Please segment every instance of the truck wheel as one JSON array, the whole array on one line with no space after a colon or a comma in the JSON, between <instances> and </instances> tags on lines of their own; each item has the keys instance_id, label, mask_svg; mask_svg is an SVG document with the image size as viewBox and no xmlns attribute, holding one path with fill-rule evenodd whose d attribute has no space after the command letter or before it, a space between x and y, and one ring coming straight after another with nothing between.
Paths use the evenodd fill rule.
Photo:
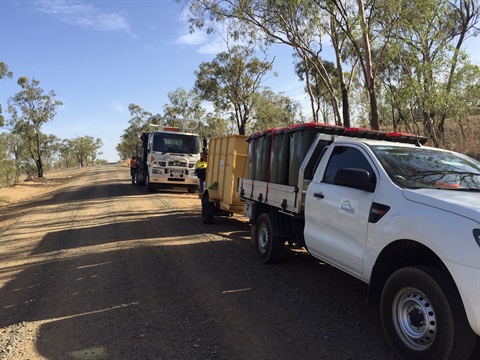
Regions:
<instances>
[{"instance_id":1,"label":"truck wheel","mask_svg":"<svg viewBox=\"0 0 480 360\"><path fill-rule=\"evenodd\" d=\"M215 213L215 204L212 202L210 202L208 196L204 196L202 199L202 222L205 224L212 224L213 222L214 217Z\"/></svg>"},{"instance_id":2,"label":"truck wheel","mask_svg":"<svg viewBox=\"0 0 480 360\"><path fill-rule=\"evenodd\" d=\"M457 289L447 275L438 269L430 267L407 267L396 271L387 281L383 290L381 300L381 314L383 329L392 349L400 359L469 359L475 344L476 336L470 327Z\"/></svg>"},{"instance_id":3,"label":"truck wheel","mask_svg":"<svg viewBox=\"0 0 480 360\"><path fill-rule=\"evenodd\" d=\"M263 263L273 263L278 262L282 259L283 255L284 247L284 241L279 237L273 236L272 226L270 219L268 215L264 213L265 214L261 214L257 221L255 228L255 247L257 255L261 259Z\"/></svg>"},{"instance_id":4,"label":"truck wheel","mask_svg":"<svg viewBox=\"0 0 480 360\"><path fill-rule=\"evenodd\" d=\"M147 192L149 193L153 191L153 187L151 185L149 181L149 177L147 174L145 182Z\"/></svg>"}]
</instances>

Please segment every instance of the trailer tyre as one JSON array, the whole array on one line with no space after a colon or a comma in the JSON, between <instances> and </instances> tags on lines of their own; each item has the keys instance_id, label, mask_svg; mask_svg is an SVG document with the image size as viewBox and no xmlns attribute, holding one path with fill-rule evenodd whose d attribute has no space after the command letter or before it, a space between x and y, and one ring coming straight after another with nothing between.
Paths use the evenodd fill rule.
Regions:
<instances>
[{"instance_id":1,"label":"trailer tyre","mask_svg":"<svg viewBox=\"0 0 480 360\"><path fill-rule=\"evenodd\" d=\"M202 222L205 224L212 224L214 219L215 211L215 204L212 202L210 202L208 196L204 196L202 199Z\"/></svg>"},{"instance_id":2,"label":"trailer tyre","mask_svg":"<svg viewBox=\"0 0 480 360\"><path fill-rule=\"evenodd\" d=\"M263 263L276 263L283 259L284 247L285 242L282 240L283 238L277 236L273 236L273 231L269 215L265 213L260 215L255 226L255 238L254 242L257 255L261 259Z\"/></svg>"},{"instance_id":3,"label":"trailer tyre","mask_svg":"<svg viewBox=\"0 0 480 360\"><path fill-rule=\"evenodd\" d=\"M153 191L153 187L151 185L149 180L149 176L147 175L146 177L145 184L147 192L149 193Z\"/></svg>"},{"instance_id":4,"label":"trailer tyre","mask_svg":"<svg viewBox=\"0 0 480 360\"><path fill-rule=\"evenodd\" d=\"M458 291L450 279L445 273L438 269L430 267L407 267L396 271L387 281L383 290L381 300L381 313L382 323L386 337L397 356L401 359L469 359L475 345L476 336L470 327Z\"/></svg>"}]
</instances>

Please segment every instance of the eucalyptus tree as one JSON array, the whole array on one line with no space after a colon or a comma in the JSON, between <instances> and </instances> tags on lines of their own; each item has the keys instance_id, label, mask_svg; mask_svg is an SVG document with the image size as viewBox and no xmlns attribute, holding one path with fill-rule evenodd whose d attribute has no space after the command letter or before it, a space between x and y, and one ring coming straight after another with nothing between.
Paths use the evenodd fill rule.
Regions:
<instances>
[{"instance_id":1,"label":"eucalyptus tree","mask_svg":"<svg viewBox=\"0 0 480 360\"><path fill-rule=\"evenodd\" d=\"M280 0L276 1L262 0L176 0L189 7L189 19L192 31L206 27L207 31L211 31L216 22L230 22L229 29L234 37L242 37L252 43L267 45L274 43L284 44L292 48L306 69L314 69L323 82L331 97L332 106L335 114L336 123L342 123L342 117L339 110L339 101L327 70L323 66L323 62L318 60L328 39L326 35L330 26L330 20L312 0ZM316 109L315 97L309 85L311 71L306 71L307 92L310 94L312 113L315 121ZM342 103L343 109L344 121L349 122L348 97L345 92ZM336 38L338 47L338 60L336 64L338 72L343 74L340 48L343 44L341 39ZM343 75L339 78L343 79Z\"/></svg>"},{"instance_id":2,"label":"eucalyptus tree","mask_svg":"<svg viewBox=\"0 0 480 360\"><path fill-rule=\"evenodd\" d=\"M127 129L126 128L121 136L121 140L116 149L121 159L127 159L136 154L137 150L138 143L140 142L140 137L143 132L147 132L149 129L149 119L152 115L152 113L148 112L138 105L131 103L129 106L129 110L132 118L128 121L129 125Z\"/></svg>"},{"instance_id":3,"label":"eucalyptus tree","mask_svg":"<svg viewBox=\"0 0 480 360\"><path fill-rule=\"evenodd\" d=\"M253 114L254 122L251 132L266 129L287 127L293 125L299 117L300 113L300 104L282 93L275 93L269 88L264 88L256 94L256 105Z\"/></svg>"},{"instance_id":4,"label":"eucalyptus tree","mask_svg":"<svg viewBox=\"0 0 480 360\"><path fill-rule=\"evenodd\" d=\"M464 110L467 115L478 105L471 103L467 109L465 101L460 107L459 97L464 96L466 88L475 89L474 82L480 76L478 67L472 66L463 50L465 40L478 34L479 0L425 0L419 1L403 0L396 28L396 36L391 39L390 56L391 61L384 64L383 80L387 90L386 94L399 123L403 122L409 127L421 125L426 133L437 147L443 139L445 120L449 117L458 117L460 108ZM392 22L386 16L385 22Z\"/></svg>"},{"instance_id":5,"label":"eucalyptus tree","mask_svg":"<svg viewBox=\"0 0 480 360\"><path fill-rule=\"evenodd\" d=\"M62 105L62 102L54 99L56 95L54 91L45 94L43 89L39 85L39 81L35 79L30 80L26 77L20 77L16 83L23 89L8 100L8 111L11 116L8 122L12 132L21 136L24 141L28 152L35 165L38 178L43 176L44 169L43 156L49 138L42 135L42 126L46 123L50 121L55 117L57 108Z\"/></svg>"},{"instance_id":6,"label":"eucalyptus tree","mask_svg":"<svg viewBox=\"0 0 480 360\"><path fill-rule=\"evenodd\" d=\"M3 62L0 62L0 80L6 77L11 78L13 77L13 73L12 72L8 70L8 65ZM0 127L3 127L4 125L4 118L2 114L2 108L0 103Z\"/></svg>"},{"instance_id":7,"label":"eucalyptus tree","mask_svg":"<svg viewBox=\"0 0 480 360\"><path fill-rule=\"evenodd\" d=\"M15 164L15 159L10 150L11 134L9 133L0 133L0 186L7 186L19 180L19 172L16 171Z\"/></svg>"},{"instance_id":8,"label":"eucalyptus tree","mask_svg":"<svg viewBox=\"0 0 480 360\"><path fill-rule=\"evenodd\" d=\"M311 68L307 69L304 62L300 61L295 64L295 71L300 80L307 82L308 91L315 104L312 108L314 112L314 118L317 122L321 120L322 122L329 123L333 122L330 119L334 120L335 125L341 125L335 115L331 97L329 90L315 69ZM337 72L335 66L335 64L329 61L323 61L323 66L329 75L330 77L336 93L341 89L338 86Z\"/></svg>"},{"instance_id":9,"label":"eucalyptus tree","mask_svg":"<svg viewBox=\"0 0 480 360\"><path fill-rule=\"evenodd\" d=\"M58 149L59 166L62 168L67 168L73 167L77 164L77 160L75 156L74 157L73 141L70 139L64 139L59 146Z\"/></svg>"},{"instance_id":10,"label":"eucalyptus tree","mask_svg":"<svg viewBox=\"0 0 480 360\"><path fill-rule=\"evenodd\" d=\"M203 101L198 93L193 90L187 91L180 87L173 91L169 92L167 96L170 102L164 105L164 117L188 119L192 120L192 123L183 123L179 121L171 120L167 121L166 125L182 128L184 124L190 129L198 131L202 129L201 125L201 119L205 116L206 112L205 108L202 105Z\"/></svg>"},{"instance_id":11,"label":"eucalyptus tree","mask_svg":"<svg viewBox=\"0 0 480 360\"><path fill-rule=\"evenodd\" d=\"M88 165L89 158L92 165L94 163L99 150L103 144L101 139L90 136L80 136L75 138L70 141L71 147L72 145L73 153L77 160L79 165L83 167Z\"/></svg>"},{"instance_id":12,"label":"eucalyptus tree","mask_svg":"<svg viewBox=\"0 0 480 360\"><path fill-rule=\"evenodd\" d=\"M252 47L239 45L235 45L228 50L220 53L210 62L204 62L200 64L199 70L195 71L196 79L194 90L198 93L203 100L212 102L216 110L225 113L229 113L232 119L236 122L238 133L244 136L247 125L252 121L252 112L255 106L255 94L259 91L264 77L272 68L273 61L261 60L254 56L254 51Z\"/></svg>"},{"instance_id":13,"label":"eucalyptus tree","mask_svg":"<svg viewBox=\"0 0 480 360\"><path fill-rule=\"evenodd\" d=\"M276 1L264 0L177 0L189 6L191 29L213 26L208 22L232 21L234 34L248 39L253 42L262 41L267 44L276 43L286 44L293 49L303 63L307 85L306 89L310 96L314 120L318 120L315 105L316 98L309 83L312 70L315 72L330 96L336 124L343 124L350 127L350 118L349 87L356 73L356 69L360 69L364 80L363 85L368 98L371 128L378 128L378 122L376 80L376 69L383 60L383 48L389 45L388 40L393 33L395 23L380 26L375 22L376 2L329 0L280 0ZM325 47L333 49L336 73L333 77L325 66ZM376 48L377 57L373 58L372 47ZM343 110L340 115L340 104ZM340 93L341 100L337 99ZM348 65L348 71L344 70Z\"/></svg>"}]
</instances>

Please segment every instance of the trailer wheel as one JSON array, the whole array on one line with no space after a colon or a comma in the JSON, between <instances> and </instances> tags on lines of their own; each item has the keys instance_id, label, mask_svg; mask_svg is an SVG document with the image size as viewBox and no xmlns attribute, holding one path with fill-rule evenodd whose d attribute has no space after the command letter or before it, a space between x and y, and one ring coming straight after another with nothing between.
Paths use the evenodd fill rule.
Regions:
<instances>
[{"instance_id":1,"label":"trailer wheel","mask_svg":"<svg viewBox=\"0 0 480 360\"><path fill-rule=\"evenodd\" d=\"M139 176L137 174L136 181L137 185L142 186L146 185L145 184L143 180L139 180Z\"/></svg>"},{"instance_id":2,"label":"trailer wheel","mask_svg":"<svg viewBox=\"0 0 480 360\"><path fill-rule=\"evenodd\" d=\"M407 267L396 271L387 281L382 293L381 304L381 313L382 323L386 337L397 356L401 359L469 359L475 344L476 336L469 325L458 291L446 274L438 269L430 267Z\"/></svg>"},{"instance_id":3,"label":"trailer wheel","mask_svg":"<svg viewBox=\"0 0 480 360\"><path fill-rule=\"evenodd\" d=\"M146 177L145 184L147 192L149 193L153 191L153 187L151 185L149 180L149 176L147 175Z\"/></svg>"},{"instance_id":4,"label":"trailer wheel","mask_svg":"<svg viewBox=\"0 0 480 360\"><path fill-rule=\"evenodd\" d=\"M215 211L215 204L212 202L210 202L208 196L204 196L202 199L202 222L205 224L212 224L214 219Z\"/></svg>"},{"instance_id":5,"label":"trailer wheel","mask_svg":"<svg viewBox=\"0 0 480 360\"><path fill-rule=\"evenodd\" d=\"M284 246L285 242L282 240L283 238L277 236L273 236L271 221L267 213L263 213L265 214L261 214L257 221L255 228L255 247L257 255L261 259L263 263L274 263L279 262L283 258Z\"/></svg>"}]
</instances>

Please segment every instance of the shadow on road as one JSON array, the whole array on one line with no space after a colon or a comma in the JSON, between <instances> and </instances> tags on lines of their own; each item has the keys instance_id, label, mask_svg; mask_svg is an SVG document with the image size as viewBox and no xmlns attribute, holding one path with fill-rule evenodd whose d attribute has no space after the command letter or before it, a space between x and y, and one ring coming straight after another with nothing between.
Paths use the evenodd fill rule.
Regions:
<instances>
[{"instance_id":1,"label":"shadow on road","mask_svg":"<svg viewBox=\"0 0 480 360\"><path fill-rule=\"evenodd\" d=\"M201 223L199 210L186 212L168 208L148 212L126 211L115 215L116 221L107 221L108 214L96 217L97 225L79 223L69 229L65 223L55 224L60 230L47 232L31 254L34 261L1 272L16 271L15 276L0 289L0 329L25 322L38 322L35 346L39 354L48 359L356 359L395 359L384 337L377 309L366 308L367 285L354 278L318 261L304 252L290 251L284 264L270 266L260 264L250 245L248 224L234 219L219 218L214 225L206 226ZM72 212L86 200L97 205L114 196L142 196L144 189L127 184L110 184L106 182L78 192L74 186L51 198L31 203L29 211L45 211L45 206L65 202Z\"/></svg>"}]
</instances>

